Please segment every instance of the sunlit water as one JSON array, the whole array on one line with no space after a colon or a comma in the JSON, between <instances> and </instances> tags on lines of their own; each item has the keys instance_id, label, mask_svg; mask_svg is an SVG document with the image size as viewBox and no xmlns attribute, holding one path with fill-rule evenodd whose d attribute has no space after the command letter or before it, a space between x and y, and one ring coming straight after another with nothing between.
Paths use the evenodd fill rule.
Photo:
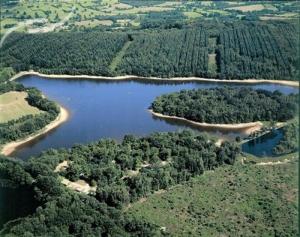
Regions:
<instances>
[{"instance_id":1,"label":"sunlit water","mask_svg":"<svg viewBox=\"0 0 300 237\"><path fill-rule=\"evenodd\" d=\"M17 80L26 86L33 86L39 89L50 99L56 101L67 108L70 112L71 116L68 121L49 133L31 142L26 144L19 149L13 155L22 159L26 159L30 156L35 155L46 149L53 148L70 147L76 143L86 143L97 140L101 138L112 138L117 140L121 140L125 134L133 134L139 136L148 135L154 132L165 131L174 131L186 128L197 129L182 122L167 121L163 119L159 119L154 117L149 113L148 108L153 100L158 96L167 93L179 91L183 89L204 88L220 87L225 85L220 83L198 83L194 82L186 83L162 83L146 82L142 80L136 81L106 81L84 80L48 79L35 76L27 76ZM243 85L249 87L265 89L271 91L278 90L284 93L298 92L296 88L271 84L261 84L259 85ZM198 128L198 131L203 131L210 132L219 136L225 135L230 137L234 137L239 134L237 131L233 132L227 129L219 130ZM241 84L229 84L232 86L241 86Z\"/></svg>"},{"instance_id":2,"label":"sunlit water","mask_svg":"<svg viewBox=\"0 0 300 237\"><path fill-rule=\"evenodd\" d=\"M242 84L201 83L197 82L179 83L166 82L162 83L145 81L141 80L137 81L109 81L81 80L47 79L35 76L27 76L17 80L28 87L34 86L40 90L50 99L56 101L65 107L70 111L71 116L68 121L63 124L49 133L38 138L24 145L12 155L22 159L28 159L28 157L39 154L43 150L51 148L70 147L76 143L86 143L97 140L101 138L112 138L117 140L121 140L125 134L132 134L140 136L162 131L176 131L182 129L188 128L196 130L209 132L218 136L233 138L239 134L229 130L199 129L189 126L182 122L167 121L162 119L158 119L154 117L148 112L148 108L153 100L158 96L167 93L175 92L184 89L221 87L226 85L235 87L242 86L264 89L271 91L278 90L286 94L299 92L297 88L272 84L262 84L256 85ZM33 212L35 208L35 203L32 195L25 191L17 189L0 188L0 227L7 221Z\"/></svg>"}]
</instances>

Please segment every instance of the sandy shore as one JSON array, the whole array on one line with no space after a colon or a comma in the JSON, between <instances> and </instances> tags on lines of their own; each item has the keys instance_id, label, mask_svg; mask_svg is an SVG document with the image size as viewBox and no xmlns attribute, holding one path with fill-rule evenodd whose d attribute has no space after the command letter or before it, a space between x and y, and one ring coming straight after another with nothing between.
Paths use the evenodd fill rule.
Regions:
<instances>
[{"instance_id":1,"label":"sandy shore","mask_svg":"<svg viewBox=\"0 0 300 237\"><path fill-rule=\"evenodd\" d=\"M60 107L60 112L56 119L39 131L33 135L17 141L10 142L6 144L4 144L0 153L4 155L8 156L14 152L19 146L32 140L38 137L43 134L44 134L57 127L66 121L69 117L69 113L66 109L61 106Z\"/></svg>"},{"instance_id":2,"label":"sandy shore","mask_svg":"<svg viewBox=\"0 0 300 237\"><path fill-rule=\"evenodd\" d=\"M63 75L55 74L43 74L38 72L32 71L24 71L20 72L11 78L10 81L15 80L23 76L30 75L34 75L42 77L57 79L59 78L68 79L84 79L107 80L123 80L134 79L155 80L166 81L191 82L195 81L204 82L213 82L230 83L253 84L265 83L285 85L295 87L299 87L299 81L279 80L254 79L249 79L239 80L235 79L231 80L226 80L209 78L191 77L174 77L170 78L152 77L145 77L133 75L129 75L112 77L99 76L81 75L69 75L61 74Z\"/></svg>"},{"instance_id":3,"label":"sandy shore","mask_svg":"<svg viewBox=\"0 0 300 237\"><path fill-rule=\"evenodd\" d=\"M238 124L213 124L196 122L191 120L186 119L181 117L164 115L159 113L154 112L153 110L149 110L153 115L160 118L164 118L177 120L186 122L192 125L194 125L205 128L211 128L230 129L234 129L232 130L239 129L244 129L244 133L248 135L255 131L257 131L261 129L263 125L261 122L240 123Z\"/></svg>"}]
</instances>

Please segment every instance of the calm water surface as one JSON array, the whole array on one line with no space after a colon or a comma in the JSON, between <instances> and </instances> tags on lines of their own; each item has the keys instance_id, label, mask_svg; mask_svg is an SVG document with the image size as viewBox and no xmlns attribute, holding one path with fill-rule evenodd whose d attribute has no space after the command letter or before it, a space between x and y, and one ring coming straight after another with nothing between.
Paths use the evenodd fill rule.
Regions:
<instances>
[{"instance_id":1,"label":"calm water surface","mask_svg":"<svg viewBox=\"0 0 300 237\"><path fill-rule=\"evenodd\" d=\"M70 147L76 143L87 143L102 138L113 138L118 140L122 139L125 134L132 134L140 136L160 131L174 131L186 128L197 129L180 122L168 121L156 118L149 113L147 109L156 96L185 89L222 87L226 84L214 83L177 83L165 83L138 81L111 81L79 80L47 79L35 76L27 76L17 80L28 87L32 86L36 87L40 90L49 98L59 103L64 106L70 111L71 115L70 119L59 127L31 142L24 145L12 155L22 159L28 159L30 156L39 154L43 150L51 148ZM25 190L4 188L0 188L0 229L3 224L8 221L33 212L36 206L32 195ZM278 90L286 94L291 93L297 93L299 89L290 87L272 84L262 84L258 85L242 85L248 87L265 89L271 91ZM224 130L213 130L203 130L220 136L233 137L241 133ZM241 86L241 84L230 84L230 86Z\"/></svg>"},{"instance_id":2,"label":"calm water surface","mask_svg":"<svg viewBox=\"0 0 300 237\"><path fill-rule=\"evenodd\" d=\"M154 118L147 109L155 98L160 95L185 89L221 87L225 85L218 83L201 83L197 82L183 83L165 83L138 81L110 81L51 79L48 79L35 76L27 76L17 80L28 87L33 86L38 88L49 98L59 103L67 108L72 115L68 121L49 133L31 142L24 145L16 152L12 155L22 159L26 159L31 156L38 154L43 150L51 148L70 147L76 143L87 143L102 138L111 138L121 140L125 134L132 134L140 136L161 131L174 131L186 128L195 128L181 122L167 121L162 119ZM271 91L278 90L284 93L298 92L296 88L271 84L261 84L259 85L245 85L249 87L265 89ZM201 129L201 131L207 131L221 136L234 137L239 134L239 131L232 132L227 130ZM231 86L241 86L239 83Z\"/></svg>"},{"instance_id":3,"label":"calm water surface","mask_svg":"<svg viewBox=\"0 0 300 237\"><path fill-rule=\"evenodd\" d=\"M262 136L252 140L242 145L242 151L248 153L252 154L259 157L266 157L266 156L270 157L275 156L272 151L273 149L279 142L283 136L283 134L282 129L278 129L273 131Z\"/></svg>"}]
</instances>

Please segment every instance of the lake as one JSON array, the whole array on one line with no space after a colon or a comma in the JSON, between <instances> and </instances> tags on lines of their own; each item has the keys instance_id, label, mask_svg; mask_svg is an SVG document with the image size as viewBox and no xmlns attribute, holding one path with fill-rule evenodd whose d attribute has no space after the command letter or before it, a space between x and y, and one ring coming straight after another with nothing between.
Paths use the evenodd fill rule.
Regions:
<instances>
[{"instance_id":1,"label":"lake","mask_svg":"<svg viewBox=\"0 0 300 237\"><path fill-rule=\"evenodd\" d=\"M184 89L220 87L226 85L219 83L211 83L187 82L183 83L175 82L157 82L141 80L112 81L96 80L47 79L36 76L27 76L17 80L28 87L34 86L40 90L50 99L56 101L65 107L70 111L71 115L68 121L49 133L38 138L20 147L13 155L22 159L26 159L31 156L39 154L43 150L51 148L70 147L76 143L86 143L97 140L101 138L112 138L120 141L127 134L133 134L139 136L147 135L154 132L165 131L175 131L187 128L197 129L182 122L167 121L167 120L155 118L149 113L148 108L153 100L160 95L177 91ZM248 85L244 86L269 90L271 91L278 90L284 93L297 93L299 89L286 86L272 84ZM198 128L197 131L202 131L209 132L218 136L224 136L231 138L240 135L239 131L232 132L232 130L224 129L208 129ZM230 86L241 86L241 84L230 84Z\"/></svg>"},{"instance_id":2,"label":"lake","mask_svg":"<svg viewBox=\"0 0 300 237\"><path fill-rule=\"evenodd\" d=\"M28 87L35 87L42 91L48 98L59 103L68 109L71 114L69 120L57 128L46 134L20 147L20 148L12 155L25 160L31 156L39 154L43 150L51 148L70 147L77 143L88 143L103 138L112 138L119 141L127 134L133 134L139 136L147 135L154 132L165 131L174 131L188 128L200 131L204 131L222 137L233 138L241 133L237 131L233 132L229 130L203 129L192 127L182 122L167 121L162 119L155 118L149 113L148 108L153 100L158 96L167 93L179 91L183 89L208 88L227 86L239 87L244 86L255 88L265 89L271 91L278 90L286 94L291 93L298 93L298 88L291 87L273 84L260 84L256 85L250 84L230 84L199 82L160 82L137 80L116 81L55 79L48 79L35 76L28 76L18 79L18 81ZM34 210L34 206L27 203L34 203L33 197L27 193L17 189L0 188L0 211L1 215L0 226L7 221L29 213Z\"/></svg>"}]
</instances>

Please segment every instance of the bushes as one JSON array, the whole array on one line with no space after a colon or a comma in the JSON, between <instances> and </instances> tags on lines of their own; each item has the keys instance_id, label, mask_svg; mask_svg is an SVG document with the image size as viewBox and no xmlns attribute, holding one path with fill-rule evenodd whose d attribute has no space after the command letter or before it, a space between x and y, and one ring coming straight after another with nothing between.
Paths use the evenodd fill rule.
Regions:
<instances>
[{"instance_id":1,"label":"bushes","mask_svg":"<svg viewBox=\"0 0 300 237\"><path fill-rule=\"evenodd\" d=\"M299 142L299 127L298 122L292 122L294 123L288 124L289 125L283 127L283 137L273 150L273 153L277 155L282 155L294 152L298 150Z\"/></svg>"}]
</instances>

